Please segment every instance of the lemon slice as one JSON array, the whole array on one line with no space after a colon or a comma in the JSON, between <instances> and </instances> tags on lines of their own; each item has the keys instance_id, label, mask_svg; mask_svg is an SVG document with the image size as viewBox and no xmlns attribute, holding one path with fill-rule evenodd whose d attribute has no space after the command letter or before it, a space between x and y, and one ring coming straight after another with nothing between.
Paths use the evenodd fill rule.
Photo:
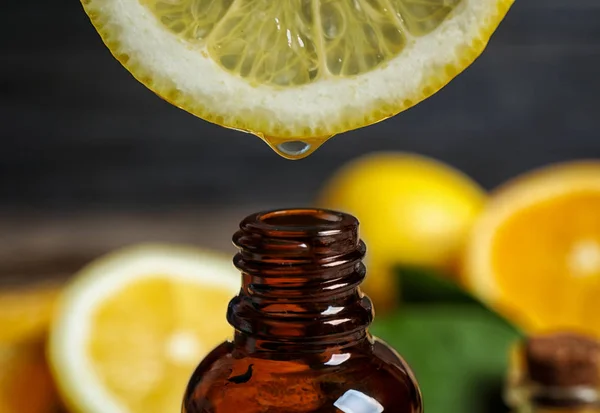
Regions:
<instances>
[{"instance_id":1,"label":"lemon slice","mask_svg":"<svg viewBox=\"0 0 600 413\"><path fill-rule=\"evenodd\" d=\"M50 336L49 360L60 391L70 408L83 413L162 413L179 411L183 392L193 370L205 355L231 335L233 330L227 323L225 317L228 302L239 290L239 274L228 259L214 254L181 247L169 247L156 245L130 248L104 257L81 272L67 289L59 305Z\"/></svg>"},{"instance_id":2,"label":"lemon slice","mask_svg":"<svg viewBox=\"0 0 600 413\"><path fill-rule=\"evenodd\" d=\"M264 139L283 155L294 157L305 156L327 137L382 120L410 107L436 92L470 64L483 50L490 37L514 0L142 0L82 0L85 9L106 44L118 60L142 83L173 104L209 121L228 127L252 132ZM305 146L296 144L303 138Z\"/></svg>"}]
</instances>

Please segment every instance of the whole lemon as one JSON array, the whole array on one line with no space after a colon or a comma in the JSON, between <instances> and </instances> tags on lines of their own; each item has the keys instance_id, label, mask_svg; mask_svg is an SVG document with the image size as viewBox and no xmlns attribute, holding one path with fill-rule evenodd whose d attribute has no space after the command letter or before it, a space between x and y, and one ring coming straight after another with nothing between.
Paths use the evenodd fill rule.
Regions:
<instances>
[{"instance_id":1,"label":"whole lemon","mask_svg":"<svg viewBox=\"0 0 600 413\"><path fill-rule=\"evenodd\" d=\"M350 162L335 174L325 185L318 199L318 206L348 212L357 217L361 224L361 236L367 245L366 265L369 273L362 287L371 297L379 309L388 309L394 305L399 288L394 272L394 266L407 266L441 270L452 274L458 263L468 231L485 203L486 193L476 182L457 170L436 160L409 153L388 152L367 155Z\"/></svg>"}]
</instances>

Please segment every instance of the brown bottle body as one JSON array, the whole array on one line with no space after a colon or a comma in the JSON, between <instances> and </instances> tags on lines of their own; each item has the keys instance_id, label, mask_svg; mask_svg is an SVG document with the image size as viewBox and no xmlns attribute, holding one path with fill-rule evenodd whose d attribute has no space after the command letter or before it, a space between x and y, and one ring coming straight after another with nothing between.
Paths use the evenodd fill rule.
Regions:
<instances>
[{"instance_id":1,"label":"brown bottle body","mask_svg":"<svg viewBox=\"0 0 600 413\"><path fill-rule=\"evenodd\" d=\"M422 403L419 388L408 366L394 350L368 333L367 328L373 318L372 302L358 288L366 273L362 263L365 247L358 237L358 222L351 216L330 211L297 209L254 214L243 221L233 240L240 250L234 260L242 275L242 287L239 295L231 301L226 318L235 329L234 339L219 346L202 361L192 376L184 397L183 413L422 413Z\"/></svg>"}]
</instances>

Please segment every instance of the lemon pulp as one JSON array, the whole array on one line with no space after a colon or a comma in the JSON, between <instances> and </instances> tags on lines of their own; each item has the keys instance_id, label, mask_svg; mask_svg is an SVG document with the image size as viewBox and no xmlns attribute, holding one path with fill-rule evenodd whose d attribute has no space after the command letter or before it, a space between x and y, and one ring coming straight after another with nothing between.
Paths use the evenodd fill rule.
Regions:
<instances>
[{"instance_id":1,"label":"lemon pulp","mask_svg":"<svg viewBox=\"0 0 600 413\"><path fill-rule=\"evenodd\" d=\"M350 76L364 73L384 63L402 51L407 41L407 35L422 35L434 30L461 0L430 0L425 3L405 0L357 0L353 1L321 0L261 1L251 0L141 0L168 30L180 36L191 44L205 45L210 55L224 70L255 83L287 87L306 84L328 76Z\"/></svg>"}]
</instances>

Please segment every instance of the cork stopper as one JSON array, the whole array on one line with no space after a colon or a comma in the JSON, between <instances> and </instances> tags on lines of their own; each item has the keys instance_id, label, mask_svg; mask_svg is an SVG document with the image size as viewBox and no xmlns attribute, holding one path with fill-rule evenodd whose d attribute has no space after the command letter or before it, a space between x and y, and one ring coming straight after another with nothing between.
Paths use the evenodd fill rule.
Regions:
<instances>
[{"instance_id":1,"label":"cork stopper","mask_svg":"<svg viewBox=\"0 0 600 413\"><path fill-rule=\"evenodd\" d=\"M529 379L534 382L545 386L560 387L587 386L594 387L600 384L600 343L596 339L579 334L569 333L559 333L533 337L526 341L524 350Z\"/></svg>"}]
</instances>

